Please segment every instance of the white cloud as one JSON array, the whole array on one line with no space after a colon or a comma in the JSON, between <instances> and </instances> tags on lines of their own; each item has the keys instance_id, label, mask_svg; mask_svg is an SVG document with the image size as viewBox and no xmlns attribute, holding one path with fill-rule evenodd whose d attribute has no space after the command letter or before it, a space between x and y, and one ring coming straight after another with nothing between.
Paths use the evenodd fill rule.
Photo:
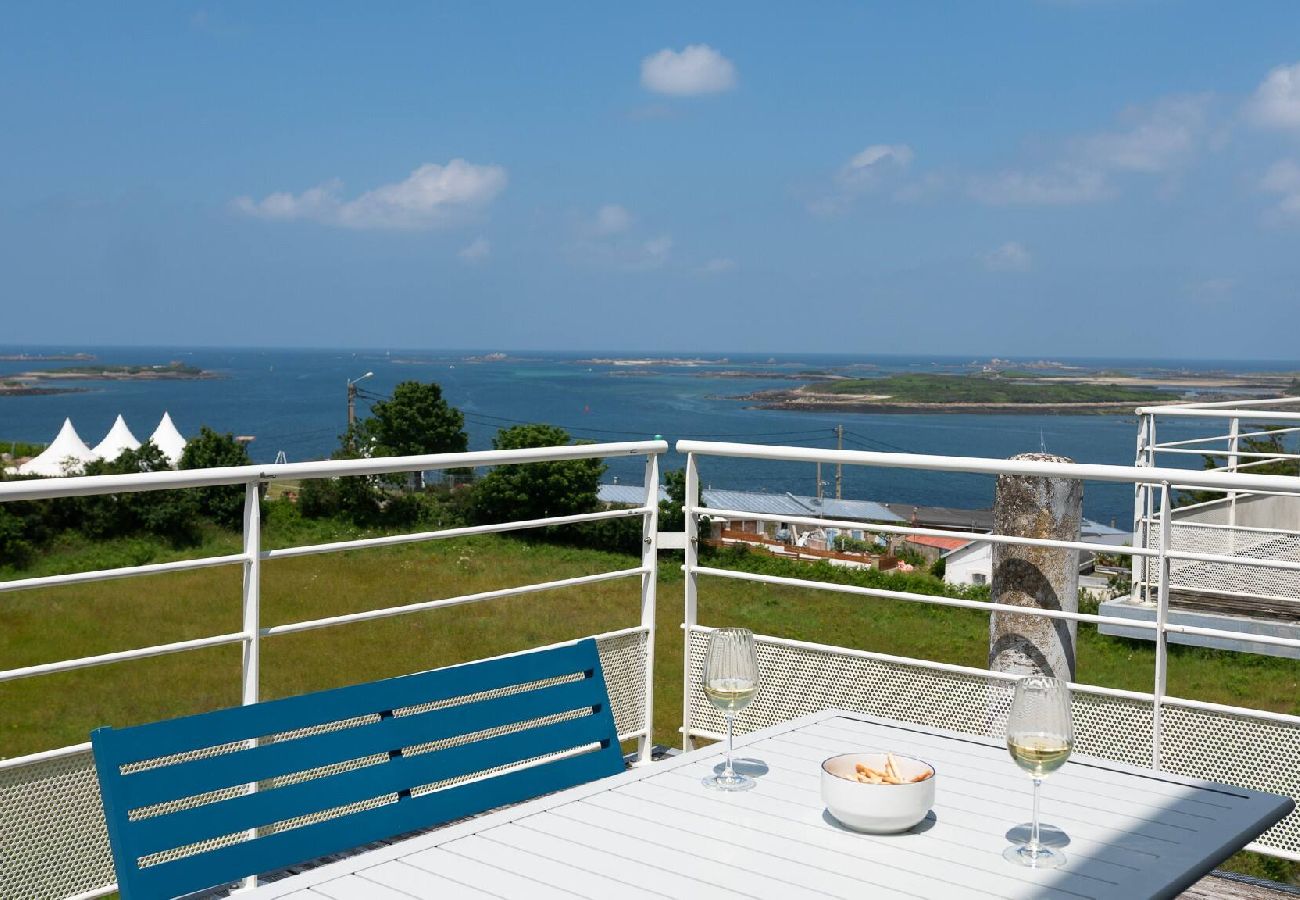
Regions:
<instances>
[{"instance_id":1,"label":"white cloud","mask_svg":"<svg viewBox=\"0 0 1300 900\"><path fill-rule=\"evenodd\" d=\"M1008 241L983 257L985 267L992 271L1028 271L1032 266L1032 255L1022 242L1016 241Z\"/></svg>"},{"instance_id":2,"label":"white cloud","mask_svg":"<svg viewBox=\"0 0 1300 900\"><path fill-rule=\"evenodd\" d=\"M855 171L866 169L885 162L891 162L904 167L908 165L914 157L914 153L910 146L903 144L890 145L884 144L874 144L868 146L850 160L846 166L846 170Z\"/></svg>"},{"instance_id":3,"label":"white cloud","mask_svg":"<svg viewBox=\"0 0 1300 900\"><path fill-rule=\"evenodd\" d=\"M1021 205L1074 205L1095 202L1106 196L1108 189L1105 177L1094 169L1059 166L1046 172L1036 173L1008 171L992 177L977 178L971 183L970 193L977 201L996 206Z\"/></svg>"},{"instance_id":4,"label":"white cloud","mask_svg":"<svg viewBox=\"0 0 1300 900\"><path fill-rule=\"evenodd\" d=\"M705 274L719 274L731 271L736 267L736 263L734 259L728 258L712 258L701 267L700 271Z\"/></svg>"},{"instance_id":5,"label":"white cloud","mask_svg":"<svg viewBox=\"0 0 1300 900\"><path fill-rule=\"evenodd\" d=\"M644 242L642 247L647 260L656 264L666 261L674 242L670 235L662 235Z\"/></svg>"},{"instance_id":6,"label":"white cloud","mask_svg":"<svg viewBox=\"0 0 1300 900\"><path fill-rule=\"evenodd\" d=\"M422 229L448 223L469 212L486 206L506 187L508 173L500 166L472 164L462 159L453 159L445 165L427 163L417 168L403 181L378 187L350 200L341 198L342 182L333 180L295 195L285 192L274 193L257 202L246 195L233 200L234 207L245 214L275 220L308 220L330 225L359 229Z\"/></svg>"},{"instance_id":7,"label":"white cloud","mask_svg":"<svg viewBox=\"0 0 1300 900\"><path fill-rule=\"evenodd\" d=\"M1217 304L1226 302L1231 299L1237 285L1236 279L1224 277L1215 277L1191 283L1187 287L1188 293L1196 300L1204 304Z\"/></svg>"},{"instance_id":8,"label":"white cloud","mask_svg":"<svg viewBox=\"0 0 1300 900\"><path fill-rule=\"evenodd\" d=\"M1300 62L1287 66L1279 66L1270 71L1263 82L1259 85L1246 107L1247 113L1254 122L1265 127L1293 130L1300 130Z\"/></svg>"},{"instance_id":9,"label":"white cloud","mask_svg":"<svg viewBox=\"0 0 1300 900\"><path fill-rule=\"evenodd\" d=\"M1261 180L1260 187L1267 192L1277 194L1280 198L1274 212L1278 217L1293 220L1300 220L1300 165L1291 160L1280 160L1270 167Z\"/></svg>"},{"instance_id":10,"label":"white cloud","mask_svg":"<svg viewBox=\"0 0 1300 900\"><path fill-rule=\"evenodd\" d=\"M991 271L1026 271L1032 267L1032 256L1026 247L1018 241L1008 241L996 249L982 256L982 260L985 268Z\"/></svg>"},{"instance_id":11,"label":"white cloud","mask_svg":"<svg viewBox=\"0 0 1300 900\"><path fill-rule=\"evenodd\" d=\"M489 257L491 250L490 242L485 238L480 236L458 252L458 256L464 261L470 264L477 264L483 262Z\"/></svg>"},{"instance_id":12,"label":"white cloud","mask_svg":"<svg viewBox=\"0 0 1300 900\"><path fill-rule=\"evenodd\" d=\"M905 144L871 144L848 160L835 175L835 188L831 191L806 203L808 210L816 215L834 215L844 212L850 207L855 195L873 190L908 167L915 156L912 148Z\"/></svg>"},{"instance_id":13,"label":"white cloud","mask_svg":"<svg viewBox=\"0 0 1300 900\"><path fill-rule=\"evenodd\" d=\"M1125 130L1098 134L1084 139L1079 146L1083 159L1103 169L1156 174L1168 171L1187 161L1197 148L1205 128L1206 108L1210 99L1207 94L1166 98L1147 108L1130 108L1121 118L1132 124Z\"/></svg>"},{"instance_id":14,"label":"white cloud","mask_svg":"<svg viewBox=\"0 0 1300 900\"><path fill-rule=\"evenodd\" d=\"M641 83L646 89L658 93L679 96L686 96L722 92L732 89L736 83L736 72L734 64L719 52L706 44L693 44L678 52L667 48L644 58L641 64Z\"/></svg>"},{"instance_id":15,"label":"white cloud","mask_svg":"<svg viewBox=\"0 0 1300 900\"><path fill-rule=\"evenodd\" d=\"M623 206L616 204L606 204L597 211L592 228L593 232L598 235L610 235L623 232L630 228L634 220L632 214Z\"/></svg>"},{"instance_id":16,"label":"white cloud","mask_svg":"<svg viewBox=\"0 0 1300 900\"><path fill-rule=\"evenodd\" d=\"M1205 143L1207 110L1213 97L1207 94L1166 97L1149 105L1130 107L1120 115L1121 128L1075 138L1064 143L1055 162L1033 170L1009 170L990 176L977 176L970 181L969 192L974 199L991 205L1060 206L1094 203L1115 193L1115 177L1127 174L1171 176L1190 162Z\"/></svg>"}]
</instances>

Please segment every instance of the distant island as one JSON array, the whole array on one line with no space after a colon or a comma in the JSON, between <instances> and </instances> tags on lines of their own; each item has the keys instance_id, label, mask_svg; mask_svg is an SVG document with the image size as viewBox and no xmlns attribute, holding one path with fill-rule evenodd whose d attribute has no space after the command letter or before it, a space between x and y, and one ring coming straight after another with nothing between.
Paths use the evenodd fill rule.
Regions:
<instances>
[{"instance_id":1,"label":"distant island","mask_svg":"<svg viewBox=\"0 0 1300 900\"><path fill-rule=\"evenodd\" d=\"M26 353L10 354L0 354L0 361L40 362L49 361L93 361L96 357L92 354L84 353L56 354L30 354Z\"/></svg>"},{"instance_id":2,"label":"distant island","mask_svg":"<svg viewBox=\"0 0 1300 900\"><path fill-rule=\"evenodd\" d=\"M757 408L818 411L938 413L1043 413L1102 414L1131 413L1136 406L1174 402L1191 388L1226 387L1251 388L1263 395L1279 393L1291 376L1220 376L1200 379L1185 377L1137 377L1120 373L1043 376L1015 370L958 375L930 374L899 374L876 378L839 379L806 384L797 388L758 391L735 399L755 401ZM1211 399L1219 395L1203 395L1197 399Z\"/></svg>"},{"instance_id":3,"label":"distant island","mask_svg":"<svg viewBox=\"0 0 1300 900\"><path fill-rule=\"evenodd\" d=\"M160 365L99 365L71 366L45 370L35 370L0 377L0 396L24 396L69 393L85 390L66 386L51 386L48 382L99 380L119 381L126 380L185 380L208 379L220 377L216 373L176 361Z\"/></svg>"},{"instance_id":4,"label":"distant island","mask_svg":"<svg viewBox=\"0 0 1300 900\"><path fill-rule=\"evenodd\" d=\"M593 358L576 360L574 364L591 366L598 365L649 367L654 366L685 367L720 365L729 363L729 359L675 358L662 358L643 357L639 358Z\"/></svg>"}]
</instances>

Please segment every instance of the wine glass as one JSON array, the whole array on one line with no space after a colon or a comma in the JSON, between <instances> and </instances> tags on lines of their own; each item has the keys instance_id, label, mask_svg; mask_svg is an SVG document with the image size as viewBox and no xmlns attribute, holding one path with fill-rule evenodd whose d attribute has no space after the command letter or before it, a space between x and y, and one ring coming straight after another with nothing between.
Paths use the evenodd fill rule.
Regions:
<instances>
[{"instance_id":1,"label":"wine glass","mask_svg":"<svg viewBox=\"0 0 1300 900\"><path fill-rule=\"evenodd\" d=\"M713 789L731 791L749 790L756 785L753 779L734 770L732 761L733 745L733 722L736 714L749 705L759 691L759 669L753 632L742 628L721 628L711 632L703 669L703 690L710 702L723 713L727 724L727 746L725 767L721 773L704 778L703 785Z\"/></svg>"},{"instance_id":2,"label":"wine glass","mask_svg":"<svg viewBox=\"0 0 1300 900\"><path fill-rule=\"evenodd\" d=\"M1073 738L1069 689L1065 682L1044 675L1030 675L1017 682L1007 724L1007 743L1012 759L1033 778L1033 811L1029 842L1008 847L1003 852L1004 858L1019 865L1034 868L1054 868L1065 864L1065 853L1047 847L1040 839L1039 814L1039 794L1042 780L1063 765L1071 753Z\"/></svg>"}]
</instances>

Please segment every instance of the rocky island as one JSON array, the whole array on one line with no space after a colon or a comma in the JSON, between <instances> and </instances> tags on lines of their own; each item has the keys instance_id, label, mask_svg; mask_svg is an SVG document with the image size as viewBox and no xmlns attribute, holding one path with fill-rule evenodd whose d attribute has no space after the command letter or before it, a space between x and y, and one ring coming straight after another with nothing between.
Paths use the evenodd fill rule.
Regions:
<instances>
[{"instance_id":1,"label":"rocky island","mask_svg":"<svg viewBox=\"0 0 1300 900\"><path fill-rule=\"evenodd\" d=\"M0 396L23 396L71 393L86 389L62 384L55 386L50 382L145 380L189 380L219 378L216 373L176 361L160 365L87 365L28 371L0 377Z\"/></svg>"},{"instance_id":2,"label":"rocky island","mask_svg":"<svg viewBox=\"0 0 1300 900\"><path fill-rule=\"evenodd\" d=\"M1204 393L1205 388L1235 387L1234 395L1265 396L1281 392L1291 375L1220 376L1215 378L1130 376L1120 373L1045 376L1017 371L957 375L935 374L897 374L874 378L857 378L805 384L797 388L757 391L735 399L753 401L757 408L768 409L886 413L997 413L1130 414L1136 406L1177 401L1189 390L1198 389L1198 399L1214 399L1218 396Z\"/></svg>"}]
</instances>

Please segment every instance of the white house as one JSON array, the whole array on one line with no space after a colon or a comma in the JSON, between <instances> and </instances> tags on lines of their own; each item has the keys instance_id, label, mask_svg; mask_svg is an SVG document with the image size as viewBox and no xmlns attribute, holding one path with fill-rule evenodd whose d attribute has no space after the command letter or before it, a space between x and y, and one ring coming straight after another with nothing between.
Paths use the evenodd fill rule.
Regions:
<instances>
[{"instance_id":1,"label":"white house","mask_svg":"<svg viewBox=\"0 0 1300 900\"><path fill-rule=\"evenodd\" d=\"M972 541L942 555L945 563L944 580L948 583L958 585L981 585L990 583L992 571L992 544L984 541ZM1131 533L1085 519L1081 522L1080 540L1084 542L1120 546L1131 543Z\"/></svg>"}]
</instances>

